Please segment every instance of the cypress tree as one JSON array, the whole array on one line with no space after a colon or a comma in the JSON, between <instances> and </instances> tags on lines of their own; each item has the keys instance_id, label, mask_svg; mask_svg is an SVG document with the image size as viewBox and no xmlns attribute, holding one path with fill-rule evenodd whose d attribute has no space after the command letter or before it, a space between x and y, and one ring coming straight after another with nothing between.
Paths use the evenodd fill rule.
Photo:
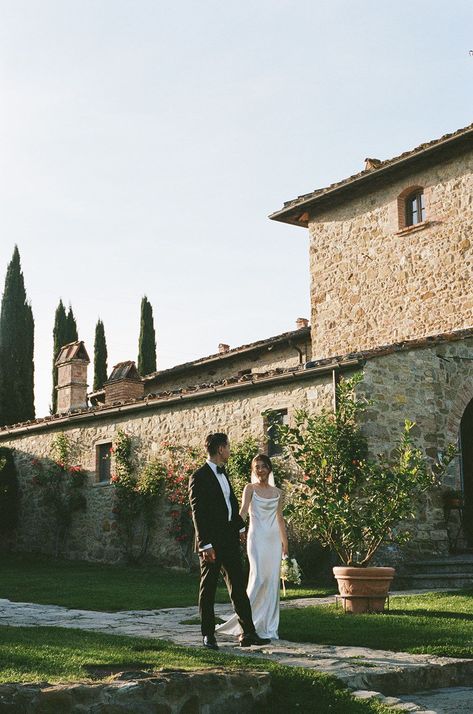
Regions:
<instances>
[{"instance_id":1,"label":"cypress tree","mask_svg":"<svg viewBox=\"0 0 473 714\"><path fill-rule=\"evenodd\" d=\"M61 299L55 313L55 319L53 331L53 384L52 395L51 412L55 414L57 406L57 392L56 388L57 384L57 368L55 367L55 363L60 350L68 341L67 336L67 318L65 308Z\"/></svg>"},{"instance_id":2,"label":"cypress tree","mask_svg":"<svg viewBox=\"0 0 473 714\"><path fill-rule=\"evenodd\" d=\"M153 313L152 306L145 295L141 302L141 314L140 327L139 346L138 363L137 367L140 375L143 376L156 371L156 341L153 317Z\"/></svg>"},{"instance_id":3,"label":"cypress tree","mask_svg":"<svg viewBox=\"0 0 473 714\"><path fill-rule=\"evenodd\" d=\"M78 340L78 334L76 322L73 312L72 308L69 304L69 309L67 314L66 325L66 342L63 344L68 344L74 342Z\"/></svg>"},{"instance_id":4,"label":"cypress tree","mask_svg":"<svg viewBox=\"0 0 473 714\"><path fill-rule=\"evenodd\" d=\"M7 271L0 315L1 396L1 424L9 424L34 419L34 386L33 382L34 372L34 322L31 307L27 300L19 252L16 245Z\"/></svg>"},{"instance_id":5,"label":"cypress tree","mask_svg":"<svg viewBox=\"0 0 473 714\"><path fill-rule=\"evenodd\" d=\"M95 331L94 350L94 370L93 391L100 390L107 379L107 351L105 335L103 322L99 319L96 325Z\"/></svg>"}]
</instances>

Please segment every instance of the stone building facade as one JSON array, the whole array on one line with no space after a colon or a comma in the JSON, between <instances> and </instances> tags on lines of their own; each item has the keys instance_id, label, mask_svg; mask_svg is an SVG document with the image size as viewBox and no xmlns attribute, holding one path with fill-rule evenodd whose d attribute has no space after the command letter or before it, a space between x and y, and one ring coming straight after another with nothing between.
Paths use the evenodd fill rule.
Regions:
<instances>
[{"instance_id":1,"label":"stone building facade","mask_svg":"<svg viewBox=\"0 0 473 714\"><path fill-rule=\"evenodd\" d=\"M269 410L330 407L333 400L332 365L325 365L318 369L309 370L299 367L294 371L268 373L256 379L245 379L177 394L136 400L82 410L4 429L0 443L15 450L21 488L21 516L16 547L23 551L53 552L53 533L47 515L41 505L41 490L32 484L33 459L49 459L54 435L64 432L73 448L75 461L87 472L88 484L86 491L87 505L85 511L74 516L74 524L63 551L71 558L115 562L123 556L123 547L117 532L114 487L110 481L100 481L99 451L102 446L111 446L120 428L131 437L134 451L143 462L159 455L162 443L168 440L201 447L208 432L226 430L233 441L238 441L251 434L259 440L263 449L266 441L264 411ZM158 525L149 548L149 554L169 565L181 563L179 547L168 535L169 509L165 507L158 519ZM352 360L340 368L351 370L357 364Z\"/></svg>"},{"instance_id":2,"label":"stone building facade","mask_svg":"<svg viewBox=\"0 0 473 714\"><path fill-rule=\"evenodd\" d=\"M434 458L447 443L459 441L460 457L452 464L443 486L465 491L465 524L460 542L473 548L473 296L471 230L473 219L473 125L387 161L368 160L364 171L341 182L290 201L270 218L309 229L312 327L300 320L297 330L231 350L222 345L218 354L137 379L131 363L119 363L103 389L91 395L91 407L85 401L77 408L28 424L0 429L0 444L14 448L20 473L22 493L22 515L17 548L50 550L48 526L31 483L31 459L47 456L54 435L64 430L76 447L80 463L88 471L87 510L77 517L66 551L70 557L114 562L121 554L113 508L113 485L100 479L97 455L121 427L131 436L142 459L157 453L163 440L170 438L199 446L209 431L226 430L234 441L253 434L266 447L265 410L284 412L290 422L298 407L316 411L332 405L337 376L362 369L365 378L360 387L372 403L363 425L373 452L391 450L406 418L416 422L415 437L428 456ZM415 525L415 537L407 552L409 556L448 555L454 523L446 522L440 492L427 495ZM149 550L164 562L175 562L178 555L168 541L165 512Z\"/></svg>"},{"instance_id":3,"label":"stone building facade","mask_svg":"<svg viewBox=\"0 0 473 714\"><path fill-rule=\"evenodd\" d=\"M401 420L407 417L416 422L417 439L433 459L447 442L459 443L459 455L444 485L464 492L462 544L473 548L473 375L471 371L473 311L473 248L470 240L473 223L473 125L388 160L366 159L365 170L338 183L291 200L270 218L308 228L310 239L312 349L314 359L334 357L348 353L377 355L366 361L364 387L374 404L365 427L372 450L387 447ZM450 524L446 524L438 494L427 497L414 544L420 551L433 554L448 553Z\"/></svg>"}]
</instances>

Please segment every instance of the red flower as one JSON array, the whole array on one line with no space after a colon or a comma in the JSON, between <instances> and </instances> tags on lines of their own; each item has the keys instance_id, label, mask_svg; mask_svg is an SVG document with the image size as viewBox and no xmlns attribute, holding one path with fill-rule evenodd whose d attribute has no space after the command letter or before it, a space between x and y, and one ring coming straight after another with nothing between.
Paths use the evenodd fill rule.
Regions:
<instances>
[{"instance_id":1,"label":"red flower","mask_svg":"<svg viewBox=\"0 0 473 714\"><path fill-rule=\"evenodd\" d=\"M113 474L112 473L110 480L111 482L115 483L119 481L119 477L117 475Z\"/></svg>"}]
</instances>

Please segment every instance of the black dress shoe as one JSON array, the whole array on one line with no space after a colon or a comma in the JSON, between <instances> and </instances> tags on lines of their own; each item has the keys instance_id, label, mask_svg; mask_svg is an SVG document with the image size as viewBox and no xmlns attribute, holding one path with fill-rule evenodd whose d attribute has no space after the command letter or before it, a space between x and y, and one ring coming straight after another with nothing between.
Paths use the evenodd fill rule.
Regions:
<instances>
[{"instance_id":1,"label":"black dress shoe","mask_svg":"<svg viewBox=\"0 0 473 714\"><path fill-rule=\"evenodd\" d=\"M257 646L266 645L271 643L271 639L267 638L263 638L259 637L255 632L251 634L245 634L240 637L240 646L242 647Z\"/></svg>"},{"instance_id":2,"label":"black dress shoe","mask_svg":"<svg viewBox=\"0 0 473 714\"><path fill-rule=\"evenodd\" d=\"M216 640L214 636L204 636L203 639L203 646L206 648L213 650L218 650L219 648Z\"/></svg>"}]
</instances>

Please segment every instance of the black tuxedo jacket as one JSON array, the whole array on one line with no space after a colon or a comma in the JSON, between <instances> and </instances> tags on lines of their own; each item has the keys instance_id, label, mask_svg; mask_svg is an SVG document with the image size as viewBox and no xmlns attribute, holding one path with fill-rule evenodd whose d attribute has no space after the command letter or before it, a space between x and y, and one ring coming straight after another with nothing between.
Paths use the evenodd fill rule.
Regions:
<instances>
[{"instance_id":1,"label":"black tuxedo jacket","mask_svg":"<svg viewBox=\"0 0 473 714\"><path fill-rule=\"evenodd\" d=\"M234 535L238 540L238 532L246 526L239 514L239 506L230 482L230 499L232 510L232 517L230 523L228 519L228 511L224 495L220 485L210 466L206 463L191 476L189 483L189 491L192 514L196 536L196 547L197 551L207 544L217 547Z\"/></svg>"}]
</instances>

